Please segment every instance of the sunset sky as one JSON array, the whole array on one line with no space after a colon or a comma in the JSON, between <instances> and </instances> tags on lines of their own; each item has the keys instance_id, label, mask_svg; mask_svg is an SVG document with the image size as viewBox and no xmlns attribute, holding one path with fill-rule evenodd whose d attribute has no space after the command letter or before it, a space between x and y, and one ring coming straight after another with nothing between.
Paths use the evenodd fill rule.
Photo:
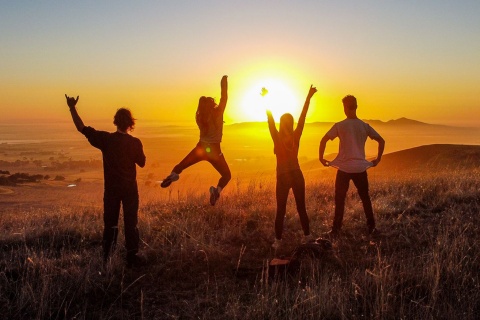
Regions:
<instances>
[{"instance_id":1,"label":"sunset sky","mask_svg":"<svg viewBox=\"0 0 480 320\"><path fill-rule=\"evenodd\" d=\"M118 107L129 107L139 120L192 124L199 96L204 95L220 98L220 80L223 74L229 75L229 100L225 117L226 124L245 121L265 121L265 108L271 108L277 121L282 112L290 112L297 118L310 84L316 85L318 92L313 99L307 121L339 121L344 117L340 99L348 93L358 97L360 118L387 120L406 117L426 122L460 125L480 126L480 1L432 1L328 1L322 0L268 1L1 1L0 20L0 123L56 120L70 120L64 95L80 96L78 110L85 121L110 119ZM270 90L268 100L259 97L262 86Z\"/></svg>"}]
</instances>

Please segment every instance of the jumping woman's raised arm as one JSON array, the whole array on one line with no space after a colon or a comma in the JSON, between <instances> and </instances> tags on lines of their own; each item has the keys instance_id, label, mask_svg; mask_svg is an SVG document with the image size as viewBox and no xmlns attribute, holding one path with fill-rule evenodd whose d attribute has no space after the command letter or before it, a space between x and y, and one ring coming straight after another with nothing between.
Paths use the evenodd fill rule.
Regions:
<instances>
[{"instance_id":1,"label":"jumping woman's raised arm","mask_svg":"<svg viewBox=\"0 0 480 320\"><path fill-rule=\"evenodd\" d=\"M71 113L72 119L76 127L79 132L82 132L85 126L76 109L76 105L79 99L78 95L76 99L72 97L68 97L65 93L66 100L69 107Z\"/></svg>"},{"instance_id":2,"label":"jumping woman's raised arm","mask_svg":"<svg viewBox=\"0 0 480 320\"><path fill-rule=\"evenodd\" d=\"M225 108L227 103L228 97L228 79L227 81L228 76L224 75L221 80L221 96L220 101L218 107L223 111Z\"/></svg>"},{"instance_id":3,"label":"jumping woman's raised arm","mask_svg":"<svg viewBox=\"0 0 480 320\"><path fill-rule=\"evenodd\" d=\"M307 112L308 112L309 107L311 98L317 91L317 89L311 85L305 102L300 116L298 122L297 126L295 130L296 135L301 136L304 126Z\"/></svg>"}]
</instances>

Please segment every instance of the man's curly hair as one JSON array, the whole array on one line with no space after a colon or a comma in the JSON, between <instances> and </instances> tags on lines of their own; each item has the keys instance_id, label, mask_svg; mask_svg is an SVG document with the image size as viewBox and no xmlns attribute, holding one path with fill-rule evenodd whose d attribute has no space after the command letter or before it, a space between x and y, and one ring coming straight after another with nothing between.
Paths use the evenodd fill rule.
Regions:
<instances>
[{"instance_id":1,"label":"man's curly hair","mask_svg":"<svg viewBox=\"0 0 480 320\"><path fill-rule=\"evenodd\" d=\"M131 132L134 128L136 119L134 119L130 110L125 108L122 108L118 109L114 117L114 121L113 123L122 131L126 131L129 129Z\"/></svg>"}]
</instances>

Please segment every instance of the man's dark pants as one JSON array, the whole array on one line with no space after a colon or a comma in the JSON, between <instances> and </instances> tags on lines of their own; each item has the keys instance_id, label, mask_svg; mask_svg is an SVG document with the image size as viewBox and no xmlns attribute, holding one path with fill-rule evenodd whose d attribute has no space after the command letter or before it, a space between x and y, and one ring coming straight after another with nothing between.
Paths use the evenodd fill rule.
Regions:
<instances>
[{"instance_id":1,"label":"man's dark pants","mask_svg":"<svg viewBox=\"0 0 480 320\"><path fill-rule=\"evenodd\" d=\"M104 222L103 245L104 259L107 259L111 252L116 247L118 232L118 223L120 211L120 206L123 205L123 210L126 246L127 252L127 260L138 254L139 242L139 232L137 227L138 219L139 198L137 184L126 187L113 187L105 189L104 198Z\"/></svg>"},{"instance_id":2,"label":"man's dark pants","mask_svg":"<svg viewBox=\"0 0 480 320\"><path fill-rule=\"evenodd\" d=\"M368 176L366 171L359 173L346 173L338 169L335 182L335 215L332 229L334 232L341 230L344 213L345 202L350 180L352 180L357 189L359 195L362 202L369 230L375 229L375 223L372 205L369 194Z\"/></svg>"}]
</instances>

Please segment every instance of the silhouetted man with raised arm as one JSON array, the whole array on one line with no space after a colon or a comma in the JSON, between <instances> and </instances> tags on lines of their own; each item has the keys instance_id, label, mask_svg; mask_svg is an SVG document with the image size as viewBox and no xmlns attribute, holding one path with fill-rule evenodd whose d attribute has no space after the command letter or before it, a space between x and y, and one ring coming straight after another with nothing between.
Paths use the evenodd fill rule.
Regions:
<instances>
[{"instance_id":1,"label":"silhouetted man with raised arm","mask_svg":"<svg viewBox=\"0 0 480 320\"><path fill-rule=\"evenodd\" d=\"M319 160L325 166L331 166L338 169L335 182L335 214L331 234L333 236L337 236L342 226L345 202L350 180L352 180L357 189L362 202L367 222L368 231L371 235L377 233L373 210L369 194L369 190L368 179L366 170L370 167L376 166L380 161L383 154L385 143L384 139L368 124L357 118L356 112L357 108L357 101L354 96L348 95L342 99L345 114L347 118L340 122L334 124L321 140L319 150ZM336 158L330 162L324 159L324 154L327 141L338 137L340 139L339 152ZM367 136L378 142L378 151L377 158L370 162L365 159L365 144Z\"/></svg>"},{"instance_id":2,"label":"silhouetted man with raised arm","mask_svg":"<svg viewBox=\"0 0 480 320\"><path fill-rule=\"evenodd\" d=\"M76 107L79 97L75 98L65 95L73 121L78 131L85 135L91 145L101 150L103 156L104 178L104 224L103 243L104 261L106 261L116 245L118 233L118 222L121 204L123 206L125 237L127 253L126 259L128 267L143 264L142 259L137 255L139 247L139 232L137 226L138 218L139 198L136 177L136 165L144 168L146 159L141 141L127 133L134 129L135 121L129 109L124 108L118 109L114 117L114 123L117 128L116 132L98 131L91 127L85 126L77 112Z\"/></svg>"}]
</instances>

